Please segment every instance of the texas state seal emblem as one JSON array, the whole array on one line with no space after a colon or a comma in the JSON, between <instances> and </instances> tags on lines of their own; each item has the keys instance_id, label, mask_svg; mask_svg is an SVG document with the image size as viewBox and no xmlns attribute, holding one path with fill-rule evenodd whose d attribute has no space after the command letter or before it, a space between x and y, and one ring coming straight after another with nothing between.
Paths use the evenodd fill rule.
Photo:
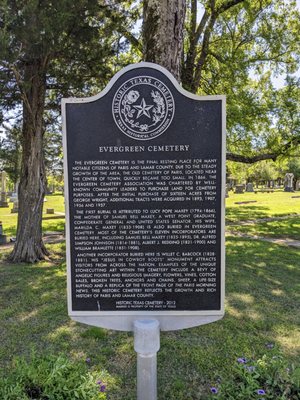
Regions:
<instances>
[{"instance_id":1,"label":"texas state seal emblem","mask_svg":"<svg viewBox=\"0 0 300 400\"><path fill-rule=\"evenodd\" d=\"M137 140L148 140L153 139L159 136L168 129L174 117L175 105L173 96L166 84L159 80L149 76L139 76L128 80L118 88L113 99L112 106L112 112L114 120L119 129L126 135Z\"/></svg>"}]
</instances>

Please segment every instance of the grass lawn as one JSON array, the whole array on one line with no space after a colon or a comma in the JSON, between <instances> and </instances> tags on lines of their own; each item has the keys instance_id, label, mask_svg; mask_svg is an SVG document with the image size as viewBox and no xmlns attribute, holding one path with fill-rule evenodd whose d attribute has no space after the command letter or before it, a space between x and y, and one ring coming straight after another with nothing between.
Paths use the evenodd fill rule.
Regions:
<instances>
[{"instance_id":1,"label":"grass lawn","mask_svg":"<svg viewBox=\"0 0 300 400\"><path fill-rule=\"evenodd\" d=\"M280 351L290 363L299 364L300 354L300 269L300 250L261 241L228 236L226 240L226 314L223 320L204 326L186 330L161 333L161 349L158 354L158 400L190 400L205 399L210 385L215 385L219 376L231 376L237 357L243 357L256 359L264 354L277 355ZM33 347L38 354L65 354L74 360L90 358L92 364L104 377L108 385L107 400L131 400L135 398L136 356L133 347L133 337L131 333L119 332L86 326L71 321L67 314L66 293L65 244L55 244L50 247L52 254L51 260L32 265L8 265L3 256L0 265L0 365L4 374L11 370L11 362L15 355L29 356ZM299 213L299 199L290 199L291 193L231 195L227 201L230 221L249 220L266 216L285 215ZM235 205L235 201L242 201L251 195L260 201L256 209ZM295 225L295 235L299 219L294 217L280 222ZM271 236L275 225L264 224L264 234ZM59 228L60 220L50 220L54 230ZM55 196L48 196L47 208ZM282 199L282 210L277 199ZM267 348L269 343L274 344L274 348ZM278 225L278 236L281 231Z\"/></svg>"},{"instance_id":2,"label":"grass lawn","mask_svg":"<svg viewBox=\"0 0 300 400\"><path fill-rule=\"evenodd\" d=\"M233 233L242 233L252 235L257 235L262 237L279 238L288 238L298 240L300 240L300 217L289 217L288 219L273 221L242 224L230 225L227 226L227 230Z\"/></svg>"},{"instance_id":3,"label":"grass lawn","mask_svg":"<svg viewBox=\"0 0 300 400\"><path fill-rule=\"evenodd\" d=\"M300 251L258 241L236 239L232 237L227 240L227 280L226 315L223 320L213 324L191 329L161 334L161 349L158 355L159 399L200 399L200 395L206 391L209 384L213 384L219 375L229 374L238 357L256 358L271 350L266 349L266 343L274 343L276 352L279 348L291 362L297 362L299 355L300 334L299 330L300 282L299 262ZM1 289L0 320L0 330L1 340L0 359L2 367L9 370L10 362L15 355L29 355L33 346L40 353L59 354L63 352L75 360L89 357L99 370L106 370L108 378L109 398L116 400L132 400L135 395L135 362L136 358L133 348L133 339L131 333L123 333L86 326L72 322L67 315L65 262L60 260L64 257L64 245L53 245L51 249L54 255L52 261L40 263L36 265L8 265L2 262L0 268Z\"/></svg>"},{"instance_id":4,"label":"grass lawn","mask_svg":"<svg viewBox=\"0 0 300 400\"><path fill-rule=\"evenodd\" d=\"M262 192L254 193L234 194L230 190L229 196L226 200L226 222L234 222L272 217L285 216L296 214L300 214L300 192L291 193L280 191L275 191L271 193ZM236 204L239 202L245 202L248 201L255 201L255 203L241 204Z\"/></svg>"},{"instance_id":5,"label":"grass lawn","mask_svg":"<svg viewBox=\"0 0 300 400\"><path fill-rule=\"evenodd\" d=\"M43 212L43 232L52 232L63 231L65 226L64 209L64 197L60 194L54 194L52 195L47 195L44 203ZM4 233L6 235L9 237L13 237L16 235L17 213L10 213L14 203L9 202L9 208L0 208L0 221L2 221ZM49 208L54 208L55 214L47 214L46 211Z\"/></svg>"},{"instance_id":6,"label":"grass lawn","mask_svg":"<svg viewBox=\"0 0 300 400\"><path fill-rule=\"evenodd\" d=\"M235 194L231 191L226 201L226 220L227 230L232 233L240 233L273 238L287 238L300 240L300 192L290 193L280 191L276 191L271 193L253 193ZM266 218L278 218L278 220L261 221ZM251 201L251 203L246 202Z\"/></svg>"}]
</instances>

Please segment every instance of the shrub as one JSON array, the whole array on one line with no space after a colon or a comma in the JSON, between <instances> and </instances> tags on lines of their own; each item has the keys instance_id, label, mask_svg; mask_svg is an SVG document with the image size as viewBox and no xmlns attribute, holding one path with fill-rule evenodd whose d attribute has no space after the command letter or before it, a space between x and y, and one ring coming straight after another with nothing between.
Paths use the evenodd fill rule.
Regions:
<instances>
[{"instance_id":1,"label":"shrub","mask_svg":"<svg viewBox=\"0 0 300 400\"><path fill-rule=\"evenodd\" d=\"M29 362L22 358L18 358L14 360L11 370L7 376L0 379L0 400L26 400L30 399L43 400L106 400L106 386L99 378L100 375L88 368L86 361L78 361L74 362L63 356L56 357L52 356L40 357L33 356Z\"/></svg>"},{"instance_id":2,"label":"shrub","mask_svg":"<svg viewBox=\"0 0 300 400\"><path fill-rule=\"evenodd\" d=\"M231 378L219 379L217 384L210 388L210 399L227 400L249 400L253 399L260 400L300 400L300 368L289 368L281 355L265 355L257 361L247 359L243 357L237 359L233 368L233 374Z\"/></svg>"}]
</instances>

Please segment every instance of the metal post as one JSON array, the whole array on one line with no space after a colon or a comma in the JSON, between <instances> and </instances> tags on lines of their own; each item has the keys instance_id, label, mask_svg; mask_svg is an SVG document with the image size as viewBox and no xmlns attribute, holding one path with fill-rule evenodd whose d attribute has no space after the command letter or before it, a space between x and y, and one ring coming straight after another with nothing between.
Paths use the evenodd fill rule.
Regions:
<instances>
[{"instance_id":1,"label":"metal post","mask_svg":"<svg viewBox=\"0 0 300 400\"><path fill-rule=\"evenodd\" d=\"M152 320L138 320L134 322L134 348L137 353L137 400L157 400L157 358L156 354L160 347L160 337L159 322L156 320Z\"/></svg>"}]
</instances>

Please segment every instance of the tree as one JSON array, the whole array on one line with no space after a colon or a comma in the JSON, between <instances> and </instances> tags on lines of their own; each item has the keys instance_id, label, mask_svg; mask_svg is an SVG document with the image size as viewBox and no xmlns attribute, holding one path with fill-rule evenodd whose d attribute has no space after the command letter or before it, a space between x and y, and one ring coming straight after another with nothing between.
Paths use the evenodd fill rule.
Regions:
<instances>
[{"instance_id":1,"label":"tree","mask_svg":"<svg viewBox=\"0 0 300 400\"><path fill-rule=\"evenodd\" d=\"M300 156L299 151L297 157L291 158L288 160L286 168L286 172L289 173L293 173L294 175L294 179L295 181L300 180Z\"/></svg>"},{"instance_id":2,"label":"tree","mask_svg":"<svg viewBox=\"0 0 300 400\"><path fill-rule=\"evenodd\" d=\"M1 163L0 168L4 170L7 173L10 180L15 186L20 177L21 153L22 152L21 139L21 127L17 124L11 128L7 126L5 130L5 135L0 141L0 157Z\"/></svg>"},{"instance_id":3,"label":"tree","mask_svg":"<svg viewBox=\"0 0 300 400\"><path fill-rule=\"evenodd\" d=\"M257 163L250 167L247 174L250 181L254 181L258 184L260 182L268 182L273 181L279 178L280 174L277 168L276 167L275 163L269 160L264 160L262 161Z\"/></svg>"},{"instance_id":4,"label":"tree","mask_svg":"<svg viewBox=\"0 0 300 400\"><path fill-rule=\"evenodd\" d=\"M173 74L176 79L180 81L181 64L183 53L183 36L185 16L186 7L185 0L175 0L168 2L157 0L144 0L143 5L143 55L145 61L156 63L166 68Z\"/></svg>"},{"instance_id":5,"label":"tree","mask_svg":"<svg viewBox=\"0 0 300 400\"><path fill-rule=\"evenodd\" d=\"M0 0L0 79L3 89L1 96L1 106L2 112L21 103L23 109L22 142L23 147L19 191L19 210L16 243L10 258L14 262L24 261L33 262L44 258L48 253L42 241L42 210L46 184L46 179L43 146L45 128L44 123L45 108L51 103L51 92L58 90L64 94L84 92L93 85L97 86L111 75L112 57L119 46L113 33L117 25L127 26L123 16L111 7L108 16L108 7L105 1L83 0L55 0L51 1L41 0L16 1L12 0Z\"/></svg>"},{"instance_id":6,"label":"tree","mask_svg":"<svg viewBox=\"0 0 300 400\"><path fill-rule=\"evenodd\" d=\"M277 74L285 73L289 76L296 71L299 59L299 38L300 18L295 6L295 1L273 0L189 0L177 0L172 3L144 0L143 43L145 60L159 63L178 76L178 67L174 68L171 54L181 62L180 80L186 89L199 94L227 94L227 112L228 146L227 159L247 163L251 163L266 159L276 160L278 156L287 154L300 144L299 103L299 81L287 78L286 89L278 91L273 87L270 70ZM178 16L183 14L186 9L186 31L178 29ZM287 123L287 114L293 112L293 126Z\"/></svg>"}]
</instances>

